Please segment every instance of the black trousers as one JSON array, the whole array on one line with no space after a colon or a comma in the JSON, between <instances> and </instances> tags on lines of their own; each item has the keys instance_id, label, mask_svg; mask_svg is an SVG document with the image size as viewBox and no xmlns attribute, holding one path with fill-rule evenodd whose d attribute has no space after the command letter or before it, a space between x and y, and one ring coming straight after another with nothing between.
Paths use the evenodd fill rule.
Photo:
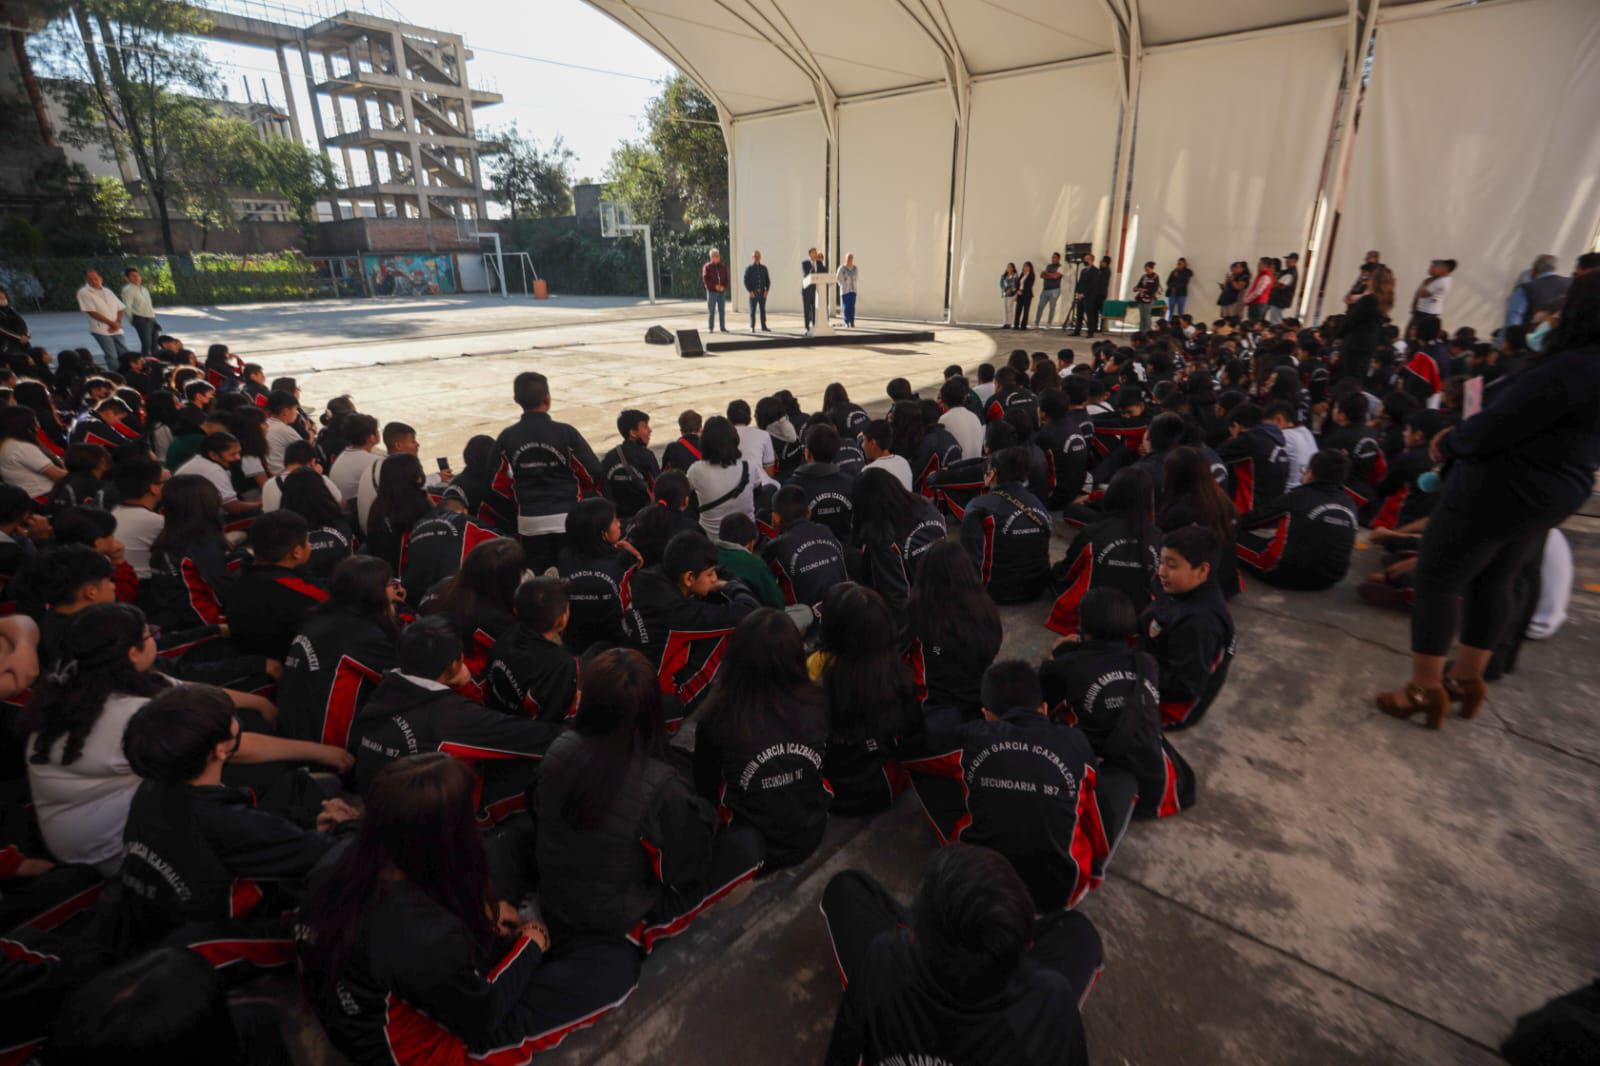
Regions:
<instances>
[{"instance_id":1,"label":"black trousers","mask_svg":"<svg viewBox=\"0 0 1600 1066\"><path fill-rule=\"evenodd\" d=\"M1461 644L1476 649L1493 649L1516 613L1512 585L1529 557L1538 550L1548 530L1569 517L1565 511L1530 511L1519 502L1498 497L1476 502L1470 510L1441 503L1431 515L1423 535L1415 576L1416 600L1412 615L1412 652L1438 657L1447 654L1459 623Z\"/></svg>"},{"instance_id":2,"label":"black trousers","mask_svg":"<svg viewBox=\"0 0 1600 1066\"><path fill-rule=\"evenodd\" d=\"M550 568L556 566L559 553L566 544L566 534L562 532L527 536L519 536L528 568L537 575L542 575Z\"/></svg>"},{"instance_id":3,"label":"black trousers","mask_svg":"<svg viewBox=\"0 0 1600 1066\"><path fill-rule=\"evenodd\" d=\"M804 322L804 326L808 330L814 326L816 318L816 288L809 285L802 288L802 303Z\"/></svg>"},{"instance_id":4,"label":"black trousers","mask_svg":"<svg viewBox=\"0 0 1600 1066\"><path fill-rule=\"evenodd\" d=\"M824 891L821 903L842 981L847 984L866 956L869 947L878 936L911 925L911 914L868 874L854 870L846 870L832 877ZM1080 1005L1091 991L1104 962L1100 936L1088 918L1078 911L1060 911L1037 918L1034 942L1027 955L1036 964L1056 971L1069 981Z\"/></svg>"},{"instance_id":5,"label":"black trousers","mask_svg":"<svg viewBox=\"0 0 1600 1066\"><path fill-rule=\"evenodd\" d=\"M1100 330L1100 316L1102 300L1097 294L1088 294L1082 302L1082 309L1087 335L1092 336Z\"/></svg>"},{"instance_id":6,"label":"black trousers","mask_svg":"<svg viewBox=\"0 0 1600 1066\"><path fill-rule=\"evenodd\" d=\"M1032 302L1032 297L1019 297L1015 300L1015 308L1013 328L1018 329L1027 328L1029 323L1029 312Z\"/></svg>"}]
</instances>

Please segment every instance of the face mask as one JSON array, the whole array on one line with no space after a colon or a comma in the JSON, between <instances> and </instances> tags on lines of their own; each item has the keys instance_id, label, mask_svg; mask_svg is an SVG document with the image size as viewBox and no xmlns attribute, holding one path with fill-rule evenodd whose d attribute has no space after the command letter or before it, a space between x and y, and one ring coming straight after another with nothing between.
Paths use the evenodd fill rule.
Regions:
<instances>
[{"instance_id":1,"label":"face mask","mask_svg":"<svg viewBox=\"0 0 1600 1066\"><path fill-rule=\"evenodd\" d=\"M1526 342L1529 348L1534 351L1542 351L1544 342L1551 329L1551 320L1546 320L1526 336Z\"/></svg>"}]
</instances>

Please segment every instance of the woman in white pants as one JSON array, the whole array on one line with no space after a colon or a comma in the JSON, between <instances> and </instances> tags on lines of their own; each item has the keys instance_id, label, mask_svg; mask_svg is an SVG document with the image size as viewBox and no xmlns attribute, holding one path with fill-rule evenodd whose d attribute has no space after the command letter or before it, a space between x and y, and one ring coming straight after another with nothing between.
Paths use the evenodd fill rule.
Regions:
<instances>
[{"instance_id":1,"label":"woman in white pants","mask_svg":"<svg viewBox=\"0 0 1600 1066\"><path fill-rule=\"evenodd\" d=\"M1015 302L1019 284L1018 272L1014 262L1008 262L999 283L1003 300L1004 312L1001 328L1007 329L1011 328L1015 313Z\"/></svg>"}]
</instances>

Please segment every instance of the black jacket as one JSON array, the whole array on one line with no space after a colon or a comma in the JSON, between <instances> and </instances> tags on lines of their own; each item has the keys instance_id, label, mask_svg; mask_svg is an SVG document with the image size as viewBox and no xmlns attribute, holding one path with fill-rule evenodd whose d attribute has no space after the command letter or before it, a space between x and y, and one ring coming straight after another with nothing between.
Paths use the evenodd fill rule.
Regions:
<instances>
[{"instance_id":1,"label":"black jacket","mask_svg":"<svg viewBox=\"0 0 1600 1066\"><path fill-rule=\"evenodd\" d=\"M412 525L401 552L399 572L409 604L420 604L428 591L441 581L451 578L459 571L469 553L480 544L496 539L500 535L493 529L480 524L466 514L441 506L428 513Z\"/></svg>"},{"instance_id":2,"label":"black jacket","mask_svg":"<svg viewBox=\"0 0 1600 1066\"><path fill-rule=\"evenodd\" d=\"M350 729L358 711L386 671L397 665L396 639L377 623L344 608L309 615L291 644L278 685L277 702L280 709L279 730L283 735L348 748Z\"/></svg>"},{"instance_id":3,"label":"black jacket","mask_svg":"<svg viewBox=\"0 0 1600 1066\"><path fill-rule=\"evenodd\" d=\"M1002 604L1031 602L1044 591L1048 579L1051 526L1049 514L1038 500L1020 484L1001 484L971 502L961 522L961 543L976 566L993 599Z\"/></svg>"},{"instance_id":4,"label":"black jacket","mask_svg":"<svg viewBox=\"0 0 1600 1066\"><path fill-rule=\"evenodd\" d=\"M960 444L950 432L942 426L936 424L927 428L914 456L906 456L912 469L914 491L926 493L929 479L937 472L959 461L962 456Z\"/></svg>"},{"instance_id":5,"label":"black jacket","mask_svg":"<svg viewBox=\"0 0 1600 1066\"><path fill-rule=\"evenodd\" d=\"M1261 423L1224 442L1216 451L1229 468L1231 494L1237 511L1242 518L1286 492L1289 469L1289 458L1282 432L1276 425Z\"/></svg>"},{"instance_id":6,"label":"black jacket","mask_svg":"<svg viewBox=\"0 0 1600 1066\"><path fill-rule=\"evenodd\" d=\"M1269 503L1250 524L1271 540L1241 537L1238 549L1239 558L1262 575L1269 583L1282 588L1312 590L1328 589L1343 579L1352 561L1358 526L1356 511L1341 484L1313 483L1300 486Z\"/></svg>"},{"instance_id":7,"label":"black jacket","mask_svg":"<svg viewBox=\"0 0 1600 1066\"><path fill-rule=\"evenodd\" d=\"M906 761L928 816L944 843L960 842L991 847L1007 857L1027 885L1041 912L1073 906L1101 880L1109 846L1095 801L1096 757L1088 739L1076 728L1049 720L1032 708L1007 710L998 720L969 721L947 735L930 729L924 756Z\"/></svg>"},{"instance_id":8,"label":"black jacket","mask_svg":"<svg viewBox=\"0 0 1600 1066\"><path fill-rule=\"evenodd\" d=\"M1225 682L1235 649L1235 630L1229 609L1215 578L1184 596L1173 596L1162 592L1141 617L1141 647L1155 658L1160 668L1161 713L1164 728L1189 727L1201 720Z\"/></svg>"},{"instance_id":9,"label":"black jacket","mask_svg":"<svg viewBox=\"0 0 1600 1066\"><path fill-rule=\"evenodd\" d=\"M598 491L600 476L599 461L580 433L569 425L554 421L547 412L526 412L519 421L501 432L496 442L496 475L492 487L500 495L516 499L518 518L537 518L566 513L579 500Z\"/></svg>"},{"instance_id":10,"label":"black jacket","mask_svg":"<svg viewBox=\"0 0 1600 1066\"><path fill-rule=\"evenodd\" d=\"M231 642L240 653L263 656L282 661L307 614L326 599L328 594L323 586L300 571L270 564L250 566L244 570L229 591L225 603Z\"/></svg>"},{"instance_id":11,"label":"black jacket","mask_svg":"<svg viewBox=\"0 0 1600 1066\"><path fill-rule=\"evenodd\" d=\"M1365 425L1348 425L1333 428L1320 442L1320 447L1342 450L1352 461L1350 485L1365 498L1371 498L1375 489L1387 474L1387 464L1376 431Z\"/></svg>"},{"instance_id":12,"label":"black jacket","mask_svg":"<svg viewBox=\"0 0 1600 1066\"><path fill-rule=\"evenodd\" d=\"M1370 523L1376 528L1393 528L1402 526L1430 514L1439 497L1437 492L1422 492L1417 481L1434 467L1427 444L1404 450L1389 463L1385 478L1377 487L1377 497L1383 502Z\"/></svg>"},{"instance_id":13,"label":"black jacket","mask_svg":"<svg viewBox=\"0 0 1600 1066\"><path fill-rule=\"evenodd\" d=\"M998 392L992 396L984 412L985 423L1003 420L1014 411L1022 411L1027 418L1030 432L1037 430L1039 423L1037 396L1028 389L1019 385L1003 392Z\"/></svg>"},{"instance_id":14,"label":"black jacket","mask_svg":"<svg viewBox=\"0 0 1600 1066\"><path fill-rule=\"evenodd\" d=\"M320 580L326 581L338 563L354 554L355 540L348 522L336 521L308 530L308 542L311 549L311 555L304 568L308 574Z\"/></svg>"},{"instance_id":15,"label":"black jacket","mask_svg":"<svg viewBox=\"0 0 1600 1066\"><path fill-rule=\"evenodd\" d=\"M849 580L843 546L829 528L816 521L802 520L785 527L779 535L763 546L761 552L778 583L788 604L804 603L815 607L833 586Z\"/></svg>"},{"instance_id":16,"label":"black jacket","mask_svg":"<svg viewBox=\"0 0 1600 1066\"><path fill-rule=\"evenodd\" d=\"M601 461L602 488L605 495L616 506L619 516L626 520L654 501L655 481L662 469L651 449L630 438L620 443L605 454Z\"/></svg>"},{"instance_id":17,"label":"black jacket","mask_svg":"<svg viewBox=\"0 0 1600 1066\"><path fill-rule=\"evenodd\" d=\"M1054 586L1059 592L1047 623L1052 630L1067 635L1078 633L1077 611L1083 597L1091 590L1104 587L1114 588L1126 595L1136 610L1142 610L1152 599L1152 584L1159 559L1160 533L1153 522L1149 524L1142 550L1127 522L1116 516L1109 516L1081 530L1061 560L1053 566L1051 573Z\"/></svg>"},{"instance_id":18,"label":"black jacket","mask_svg":"<svg viewBox=\"0 0 1600 1066\"><path fill-rule=\"evenodd\" d=\"M1093 426L1089 416L1080 409L1072 411L1062 418L1043 425L1034 438L1034 444L1043 451L1046 461L1049 494L1045 501L1051 510L1061 510L1085 493L1085 482L1092 461L1089 441L1093 435Z\"/></svg>"},{"instance_id":19,"label":"black jacket","mask_svg":"<svg viewBox=\"0 0 1600 1066\"><path fill-rule=\"evenodd\" d=\"M681 437L666 445L663 451L662 464L663 469L684 472L695 462L700 460L702 456L698 434L689 436Z\"/></svg>"},{"instance_id":20,"label":"black jacket","mask_svg":"<svg viewBox=\"0 0 1600 1066\"><path fill-rule=\"evenodd\" d=\"M837 463L805 463L796 469L789 482L804 489L807 493L811 519L826 526L843 542L849 539L853 514L851 498L855 477L843 471Z\"/></svg>"},{"instance_id":21,"label":"black jacket","mask_svg":"<svg viewBox=\"0 0 1600 1066\"><path fill-rule=\"evenodd\" d=\"M770 272L764 263L751 263L746 266L743 276L743 284L747 291L759 296L767 293L771 287Z\"/></svg>"},{"instance_id":22,"label":"black jacket","mask_svg":"<svg viewBox=\"0 0 1600 1066\"><path fill-rule=\"evenodd\" d=\"M654 662L663 679L663 716L672 731L697 705L720 667L727 636L740 620L759 606L759 601L741 581L730 581L723 591L706 600L683 595L657 566L636 571L630 580L631 601L622 621L628 641Z\"/></svg>"},{"instance_id":23,"label":"black jacket","mask_svg":"<svg viewBox=\"0 0 1600 1066\"><path fill-rule=\"evenodd\" d=\"M358 922L352 951L335 983L311 974L315 1010L334 1047L355 1066L390 1066L395 1063L466 1062L468 1053L504 1048L514 1052L524 1040L536 1035L519 1026L521 1001L544 956L530 938L497 939L487 960L463 923L407 881L380 879L375 897Z\"/></svg>"},{"instance_id":24,"label":"black jacket","mask_svg":"<svg viewBox=\"0 0 1600 1066\"><path fill-rule=\"evenodd\" d=\"M580 653L596 643L616 644L622 641L622 614L631 597L631 574L638 565L638 558L624 549L617 548L598 558L580 558L571 547L562 550L558 558L558 573L568 584L570 618L563 638L569 648Z\"/></svg>"},{"instance_id":25,"label":"black jacket","mask_svg":"<svg viewBox=\"0 0 1600 1066\"><path fill-rule=\"evenodd\" d=\"M938 505L959 522L963 519L966 509L985 489L984 481L988 464L986 455L952 462L929 478L924 492L933 497Z\"/></svg>"},{"instance_id":26,"label":"black jacket","mask_svg":"<svg viewBox=\"0 0 1600 1066\"><path fill-rule=\"evenodd\" d=\"M202 626L220 624L226 621L222 605L232 586L241 557L231 555L220 543L209 542L181 551L164 549L152 552L150 559L151 575L140 583L139 604L152 621L164 629L187 630Z\"/></svg>"},{"instance_id":27,"label":"black jacket","mask_svg":"<svg viewBox=\"0 0 1600 1066\"><path fill-rule=\"evenodd\" d=\"M920 563L926 552L948 536L948 526L944 517L934 505L919 498L910 513L897 516L898 524L868 523L856 534L860 553L858 578L861 583L877 591L886 601L903 636L909 628L907 605Z\"/></svg>"},{"instance_id":28,"label":"black jacket","mask_svg":"<svg viewBox=\"0 0 1600 1066\"><path fill-rule=\"evenodd\" d=\"M484 686L485 704L498 712L548 723L562 724L576 712L578 693L578 660L566 646L552 641L522 625L516 625L496 641L490 654Z\"/></svg>"}]
</instances>

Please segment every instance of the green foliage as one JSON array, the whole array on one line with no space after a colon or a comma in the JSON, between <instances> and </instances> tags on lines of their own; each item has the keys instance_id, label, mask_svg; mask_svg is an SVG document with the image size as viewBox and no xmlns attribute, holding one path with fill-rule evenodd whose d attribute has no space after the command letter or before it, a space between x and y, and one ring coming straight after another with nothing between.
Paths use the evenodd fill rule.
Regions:
<instances>
[{"instance_id":1,"label":"green foliage","mask_svg":"<svg viewBox=\"0 0 1600 1066\"><path fill-rule=\"evenodd\" d=\"M659 94L646 106L644 135L641 140L625 142L613 151L605 180L613 185L613 197L628 206L639 223L675 222L679 210L690 225L726 220L728 207L727 153L714 104L685 76L675 74L667 80Z\"/></svg>"},{"instance_id":2,"label":"green foliage","mask_svg":"<svg viewBox=\"0 0 1600 1066\"><path fill-rule=\"evenodd\" d=\"M90 200L94 229L108 249L114 251L120 248L122 239L132 232L124 223L135 214L132 199L126 187L120 179L109 177L99 177L94 179Z\"/></svg>"},{"instance_id":3,"label":"green foliage","mask_svg":"<svg viewBox=\"0 0 1600 1066\"><path fill-rule=\"evenodd\" d=\"M37 257L44 249L44 236L34 224L20 215L8 214L0 222L0 249L5 255L27 258Z\"/></svg>"},{"instance_id":4,"label":"green foliage","mask_svg":"<svg viewBox=\"0 0 1600 1066\"><path fill-rule=\"evenodd\" d=\"M481 154L488 161L487 174L491 196L506 208L511 219L562 217L572 213L571 168L575 155L558 135L548 149L541 149L537 142L523 136L513 122L508 128L486 135L487 146Z\"/></svg>"},{"instance_id":5,"label":"green foliage","mask_svg":"<svg viewBox=\"0 0 1600 1066\"><path fill-rule=\"evenodd\" d=\"M541 277L548 281L553 292L576 295L645 296L647 291L643 237L630 235L619 239L604 239L592 225L583 225L574 217L556 219L503 221L498 224L505 248L528 252ZM710 228L683 234L665 230L653 236L658 297L692 299L704 296L699 272L709 246L726 243L726 224L714 223Z\"/></svg>"},{"instance_id":6,"label":"green foliage","mask_svg":"<svg viewBox=\"0 0 1600 1066\"><path fill-rule=\"evenodd\" d=\"M316 202L331 193L335 186L335 175L328 160L319 153L311 151L298 141L276 137L257 143L257 169L254 186L260 190L275 192L287 199L296 218L303 226L314 226L316 219Z\"/></svg>"},{"instance_id":7,"label":"green foliage","mask_svg":"<svg viewBox=\"0 0 1600 1066\"><path fill-rule=\"evenodd\" d=\"M322 286L313 263L295 250L247 256L198 254L191 257L127 257L115 256L39 259L28 264L42 291L37 298L46 310L76 310L76 291L83 283L84 271L97 269L113 288L120 288L123 272L130 267L138 267L158 306L181 305L194 306L309 299L321 294ZM0 262L0 277L18 265Z\"/></svg>"}]
</instances>

